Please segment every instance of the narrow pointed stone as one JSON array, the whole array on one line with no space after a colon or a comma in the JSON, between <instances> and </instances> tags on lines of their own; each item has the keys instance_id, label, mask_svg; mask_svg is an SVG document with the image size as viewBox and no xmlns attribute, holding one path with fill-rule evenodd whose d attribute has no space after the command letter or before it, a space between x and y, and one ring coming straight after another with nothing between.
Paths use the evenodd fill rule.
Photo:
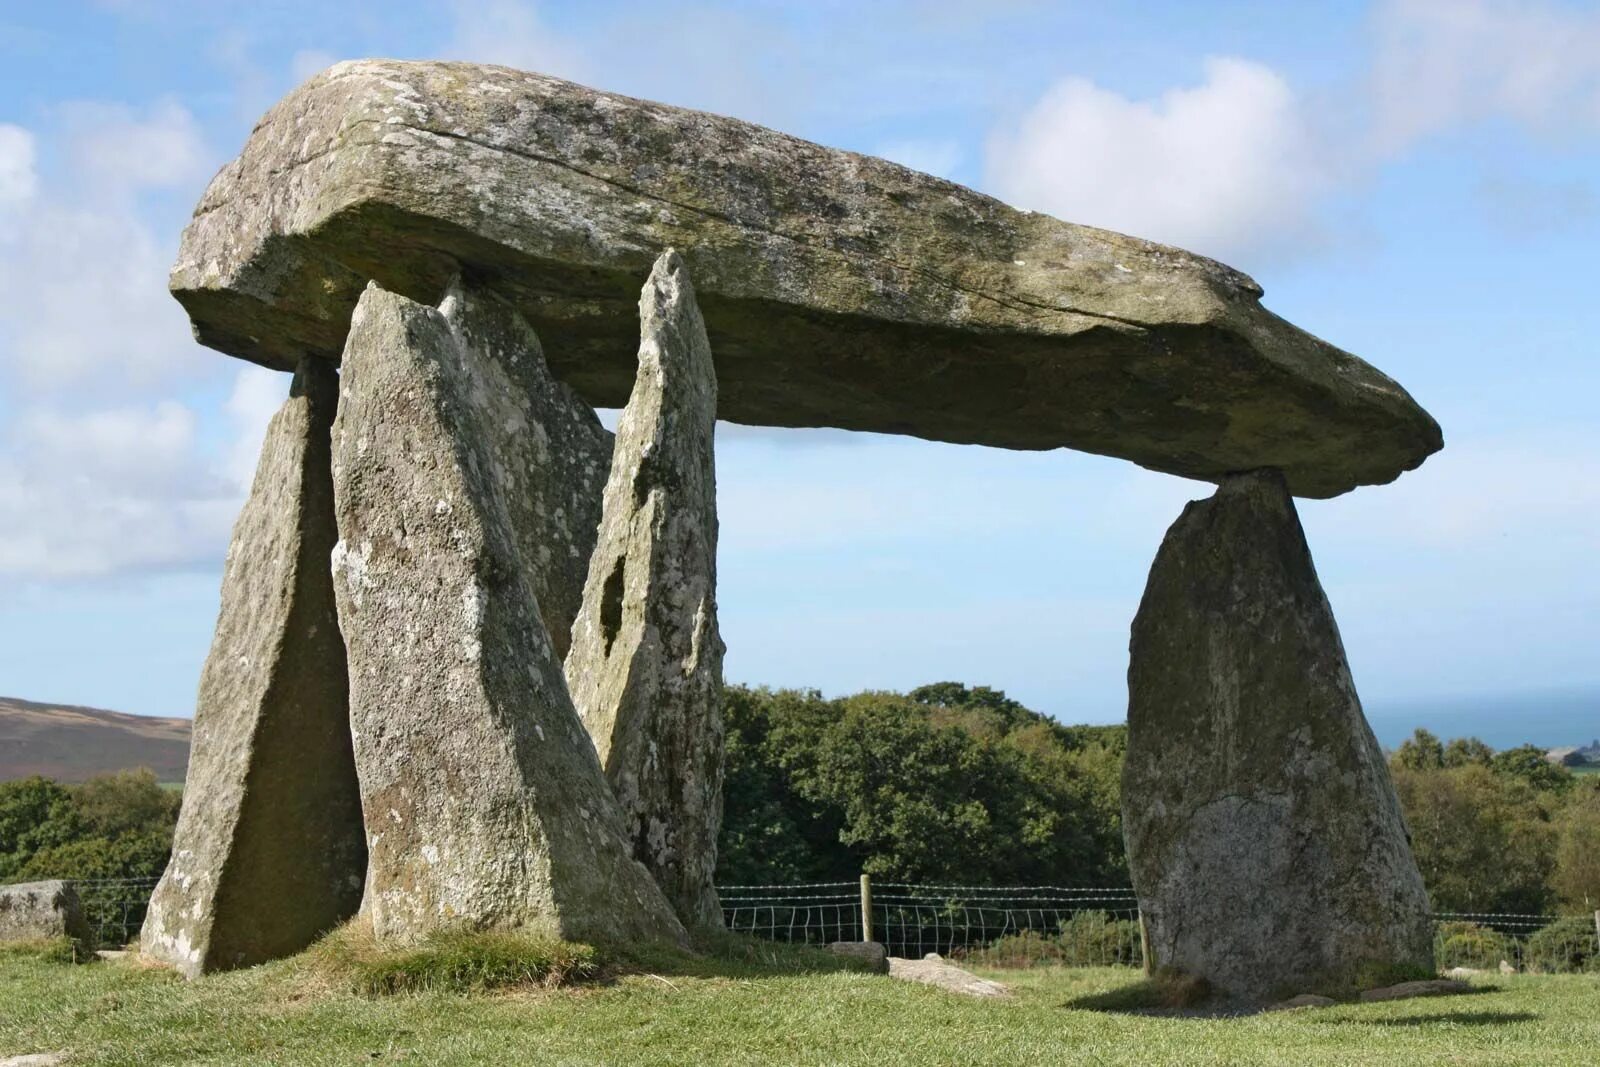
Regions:
<instances>
[{"instance_id":1,"label":"narrow pointed stone","mask_svg":"<svg viewBox=\"0 0 1600 1067\"><path fill-rule=\"evenodd\" d=\"M336 539L329 446L338 392L338 371L324 359L306 358L294 377L289 398L269 424L251 494L234 528L224 574L218 624L199 687L191 755L171 860L152 898L141 936L143 955L174 965L187 976L271 960L297 951L357 911L366 858L347 707L346 660L336 620L329 560Z\"/></svg>"},{"instance_id":2,"label":"narrow pointed stone","mask_svg":"<svg viewBox=\"0 0 1600 1067\"><path fill-rule=\"evenodd\" d=\"M1152 963L1205 978L1226 997L1263 1003L1304 992L1350 992L1366 973L1392 965L1433 969L1428 901L1381 750L1366 723L1332 613L1319 582L1285 481L1276 471L1226 477L1214 497L1189 504L1163 541L1131 631L1128 745L1121 802L1130 868L1148 929Z\"/></svg>"},{"instance_id":3,"label":"narrow pointed stone","mask_svg":"<svg viewBox=\"0 0 1600 1067\"><path fill-rule=\"evenodd\" d=\"M372 286L358 304L344 353L341 406L334 434L334 481L340 542L334 554L335 584L350 663L352 723L370 856L363 908L381 941L401 943L450 928L523 928L570 938L683 940L683 929L647 872L631 858L619 811L567 691L534 585L549 517L532 514L521 494L529 458L519 442L531 434L556 451L570 443L540 421L540 404L526 392L541 377L513 374L513 365L538 358L536 350L512 351L505 310L492 298L457 290L439 311Z\"/></svg>"},{"instance_id":4,"label":"narrow pointed stone","mask_svg":"<svg viewBox=\"0 0 1600 1067\"><path fill-rule=\"evenodd\" d=\"M721 710L723 645L718 629L715 593L717 532L713 443L717 393L711 350L682 258L670 250L657 259L640 301L641 339L636 383L621 418L604 501L603 519L566 665L568 683L626 819L634 854L652 873L687 926L720 928L723 918L713 882L721 808L723 741Z\"/></svg>"}]
</instances>

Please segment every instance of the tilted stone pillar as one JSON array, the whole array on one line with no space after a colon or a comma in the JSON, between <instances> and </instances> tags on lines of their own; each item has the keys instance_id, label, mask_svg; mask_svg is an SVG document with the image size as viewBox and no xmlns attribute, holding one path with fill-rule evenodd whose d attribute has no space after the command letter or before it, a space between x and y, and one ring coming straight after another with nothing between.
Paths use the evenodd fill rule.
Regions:
<instances>
[{"instance_id":1,"label":"tilted stone pillar","mask_svg":"<svg viewBox=\"0 0 1600 1067\"><path fill-rule=\"evenodd\" d=\"M723 770L722 681L723 643L719 635L715 594L717 531L713 442L717 391L710 347L687 272L676 251L658 258L640 300L641 340L636 384L621 418L604 501L603 519L566 665L568 684L625 816L634 855L652 872L686 926L720 929L723 920L714 885Z\"/></svg>"},{"instance_id":2,"label":"tilted stone pillar","mask_svg":"<svg viewBox=\"0 0 1600 1067\"><path fill-rule=\"evenodd\" d=\"M632 859L619 810L568 694L534 584L539 556L550 548L548 527L523 501L524 475L537 458L527 443L558 451L572 444L542 422L534 391L550 385L522 320L497 300L457 289L438 311L370 285L355 310L344 352L341 404L334 434L334 479L340 542L335 552L335 584L350 663L351 716L370 856L363 908L381 941L404 942L446 928L524 928L575 938L683 940L683 929L647 871Z\"/></svg>"},{"instance_id":3,"label":"tilted stone pillar","mask_svg":"<svg viewBox=\"0 0 1600 1067\"><path fill-rule=\"evenodd\" d=\"M336 539L328 441L339 388L337 371L329 361L305 358L293 379L290 398L270 422L250 497L237 521L226 561L217 629L200 683L188 772L171 860L151 900L141 939L144 955L173 964L187 976L256 963L294 953L354 913L360 901L366 856L347 711L345 650L338 630L329 561Z\"/></svg>"},{"instance_id":4,"label":"tilted stone pillar","mask_svg":"<svg viewBox=\"0 0 1600 1067\"><path fill-rule=\"evenodd\" d=\"M1364 718L1339 635L1282 476L1268 470L1224 478L1214 497L1189 504L1162 543L1131 631L1129 735L1121 798L1129 863L1148 928L1152 962L1205 978L1223 995L1257 1002L1295 993L1346 990L1375 967L1394 964L1433 967L1429 906L1382 753Z\"/></svg>"}]
</instances>

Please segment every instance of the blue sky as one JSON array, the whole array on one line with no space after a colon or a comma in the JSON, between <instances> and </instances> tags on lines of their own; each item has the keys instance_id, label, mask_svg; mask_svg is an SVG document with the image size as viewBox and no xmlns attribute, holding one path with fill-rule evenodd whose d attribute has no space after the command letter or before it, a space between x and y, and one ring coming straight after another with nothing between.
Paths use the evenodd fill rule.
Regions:
<instances>
[{"instance_id":1,"label":"blue sky","mask_svg":"<svg viewBox=\"0 0 1600 1067\"><path fill-rule=\"evenodd\" d=\"M337 59L374 55L473 59L543 70L597 86L749 118L835 146L891 156L1033 209L1190 247L1254 274L1273 309L1396 376L1444 425L1446 450L1395 484L1300 508L1369 710L1506 698L1508 707L1537 707L1542 693L1567 694L1574 738L1600 734L1600 371L1594 250L1600 237L1600 6L1567 2L1185 3L912 2L260 3L105 1L0 8L0 662L0 694L153 713L188 715L214 617L221 558L265 419L286 392L286 379L196 347L164 283L179 231L210 175L239 149L257 115L301 79ZM993 685L1069 721L1114 721L1124 714L1127 629L1163 529L1205 486L1074 453L1021 454L843 433L723 429L719 439L722 616L731 679L843 691L952 678Z\"/></svg>"}]
</instances>

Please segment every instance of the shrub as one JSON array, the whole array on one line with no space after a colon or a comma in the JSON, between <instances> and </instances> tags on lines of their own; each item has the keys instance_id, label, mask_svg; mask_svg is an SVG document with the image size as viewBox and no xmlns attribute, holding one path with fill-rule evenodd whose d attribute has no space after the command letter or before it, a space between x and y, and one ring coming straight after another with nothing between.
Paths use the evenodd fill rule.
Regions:
<instances>
[{"instance_id":1,"label":"shrub","mask_svg":"<svg viewBox=\"0 0 1600 1067\"><path fill-rule=\"evenodd\" d=\"M600 971L597 954L592 947L529 934L497 931L465 931L436 933L415 946L397 950L380 949L366 924L359 919L325 937L307 954L310 967L367 996L422 992L476 992L513 987L553 987L595 977Z\"/></svg>"},{"instance_id":2,"label":"shrub","mask_svg":"<svg viewBox=\"0 0 1600 1067\"><path fill-rule=\"evenodd\" d=\"M1494 929L1470 922L1441 923L1437 933L1436 946L1436 961L1441 969L1464 967L1479 969L1495 969L1501 960L1516 960L1517 948L1514 939Z\"/></svg>"},{"instance_id":3,"label":"shrub","mask_svg":"<svg viewBox=\"0 0 1600 1067\"><path fill-rule=\"evenodd\" d=\"M1113 919L1106 911L1087 910L1077 912L1060 922L1057 933L1052 936L1031 929L1000 938L986 948L966 952L964 957L981 965L1023 967L1044 964L1083 966L1142 965L1141 940L1137 921Z\"/></svg>"},{"instance_id":4,"label":"shrub","mask_svg":"<svg viewBox=\"0 0 1600 1067\"><path fill-rule=\"evenodd\" d=\"M1064 961L1074 965L1102 966L1123 964L1142 965L1141 939L1137 920L1115 920L1104 911L1079 911L1061 922L1058 938Z\"/></svg>"},{"instance_id":5,"label":"shrub","mask_svg":"<svg viewBox=\"0 0 1600 1067\"><path fill-rule=\"evenodd\" d=\"M1566 917L1557 920L1534 933L1528 940L1524 952L1524 960L1529 970L1551 973L1574 973L1592 969L1600 969L1600 948L1597 944L1597 933L1592 920L1586 917Z\"/></svg>"}]
</instances>

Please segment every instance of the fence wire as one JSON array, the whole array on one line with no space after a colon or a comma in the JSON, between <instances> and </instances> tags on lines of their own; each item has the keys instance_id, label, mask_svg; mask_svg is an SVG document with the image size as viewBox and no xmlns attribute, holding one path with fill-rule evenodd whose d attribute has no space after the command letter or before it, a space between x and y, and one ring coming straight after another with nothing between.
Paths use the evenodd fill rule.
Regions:
<instances>
[{"instance_id":1,"label":"fence wire","mask_svg":"<svg viewBox=\"0 0 1600 1067\"><path fill-rule=\"evenodd\" d=\"M109 948L121 947L138 939L150 898L157 884L158 879L73 879L85 918L94 935L96 945Z\"/></svg>"},{"instance_id":2,"label":"fence wire","mask_svg":"<svg viewBox=\"0 0 1600 1067\"><path fill-rule=\"evenodd\" d=\"M933 952L985 966L1010 967L1050 964L1069 966L1143 966L1138 900L1130 887L976 886L876 882L871 884L871 936L893 956L916 959ZM1600 971L1600 933L1588 917L1495 913L1440 913L1433 915L1436 959L1441 970L1457 967L1527 971ZM816 945L865 939L860 882L841 881L798 884L729 885L718 888L728 930L778 942ZM85 917L100 947L121 947L137 940L157 879L74 879Z\"/></svg>"},{"instance_id":3,"label":"fence wire","mask_svg":"<svg viewBox=\"0 0 1600 1067\"><path fill-rule=\"evenodd\" d=\"M1000 887L873 882L871 896L871 939L884 943L889 955L916 959L933 952L991 966L1051 962L1069 965L1142 965L1137 902L1131 889L1042 886ZM761 885L718 887L728 929L777 941L818 944L864 939L860 887L856 881L789 886Z\"/></svg>"}]
</instances>

